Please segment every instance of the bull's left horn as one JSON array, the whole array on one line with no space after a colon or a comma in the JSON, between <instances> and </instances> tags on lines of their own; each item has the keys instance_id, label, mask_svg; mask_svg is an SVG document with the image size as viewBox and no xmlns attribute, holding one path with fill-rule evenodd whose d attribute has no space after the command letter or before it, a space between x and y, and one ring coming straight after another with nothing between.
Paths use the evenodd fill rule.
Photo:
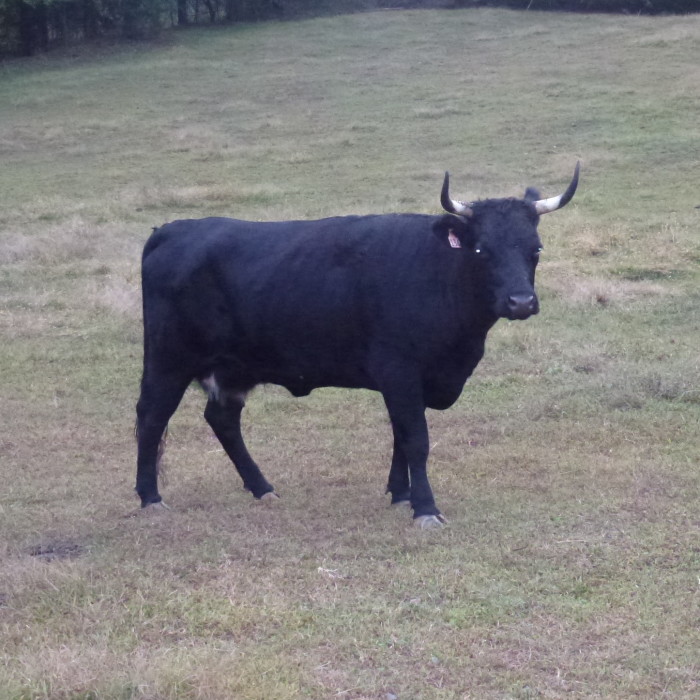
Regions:
<instances>
[{"instance_id":1,"label":"bull's left horn","mask_svg":"<svg viewBox=\"0 0 700 700\"><path fill-rule=\"evenodd\" d=\"M464 202L453 200L449 197L449 173L445 172L440 201L443 208L450 213L468 217L472 215L472 209Z\"/></svg>"},{"instance_id":2,"label":"bull's left horn","mask_svg":"<svg viewBox=\"0 0 700 700\"><path fill-rule=\"evenodd\" d=\"M549 213L561 208L567 204L573 197L578 185L580 166L580 162L577 162L575 169L574 175L568 187L564 193L558 196L533 202L536 210L539 215Z\"/></svg>"}]
</instances>

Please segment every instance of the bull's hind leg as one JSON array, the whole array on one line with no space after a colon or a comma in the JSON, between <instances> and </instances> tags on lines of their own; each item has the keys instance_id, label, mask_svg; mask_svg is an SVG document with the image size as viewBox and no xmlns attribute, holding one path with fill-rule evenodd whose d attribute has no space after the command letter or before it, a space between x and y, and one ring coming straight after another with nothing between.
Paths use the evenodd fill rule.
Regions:
<instances>
[{"instance_id":1,"label":"bull's hind leg","mask_svg":"<svg viewBox=\"0 0 700 700\"><path fill-rule=\"evenodd\" d=\"M411 499L408 461L399 442L395 436L394 443L392 461L386 491L387 493L391 493L391 501L392 505L410 505L410 497Z\"/></svg>"},{"instance_id":2,"label":"bull's hind leg","mask_svg":"<svg viewBox=\"0 0 700 700\"><path fill-rule=\"evenodd\" d=\"M191 379L180 376L167 375L145 370L141 386L141 393L137 405L137 416L136 433L138 448L136 490L141 500L142 507L161 502L161 497L158 491L157 476L161 442L169 420L176 409Z\"/></svg>"},{"instance_id":3,"label":"bull's hind leg","mask_svg":"<svg viewBox=\"0 0 700 700\"><path fill-rule=\"evenodd\" d=\"M238 392L211 390L213 385L203 381L204 387L209 390L209 398L204 414L205 418L219 440L227 454L234 464L243 481L244 487L248 490L258 499L268 500L276 498L273 487L265 478L247 450L241 432L241 413L245 403L243 394Z\"/></svg>"}]
</instances>

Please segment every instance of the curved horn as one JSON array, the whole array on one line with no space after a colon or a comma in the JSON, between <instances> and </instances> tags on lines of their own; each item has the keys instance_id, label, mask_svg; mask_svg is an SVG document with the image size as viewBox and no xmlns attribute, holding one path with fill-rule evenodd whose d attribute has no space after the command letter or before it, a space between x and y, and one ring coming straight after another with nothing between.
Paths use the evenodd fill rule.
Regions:
<instances>
[{"instance_id":1,"label":"curved horn","mask_svg":"<svg viewBox=\"0 0 700 700\"><path fill-rule=\"evenodd\" d=\"M449 197L449 174L446 170L443 183L440 200L443 208L450 213L468 217L472 215L472 209L464 202L453 200Z\"/></svg>"},{"instance_id":2,"label":"curved horn","mask_svg":"<svg viewBox=\"0 0 700 700\"><path fill-rule=\"evenodd\" d=\"M533 203L538 214L544 214L552 212L565 206L573 197L578 185L580 166L580 160L576 165L574 175L566 191L561 195L546 199L538 200Z\"/></svg>"}]
</instances>

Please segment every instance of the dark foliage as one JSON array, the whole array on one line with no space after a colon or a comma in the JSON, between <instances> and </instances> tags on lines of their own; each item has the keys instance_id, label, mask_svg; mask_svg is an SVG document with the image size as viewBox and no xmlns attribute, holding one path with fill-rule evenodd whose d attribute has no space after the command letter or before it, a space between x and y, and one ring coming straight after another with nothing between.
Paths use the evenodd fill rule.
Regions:
<instances>
[{"instance_id":1,"label":"dark foliage","mask_svg":"<svg viewBox=\"0 0 700 700\"><path fill-rule=\"evenodd\" d=\"M630 14L678 14L700 12L700 0L454 0L453 7L497 6L518 9L553 11L621 13Z\"/></svg>"},{"instance_id":2,"label":"dark foliage","mask_svg":"<svg viewBox=\"0 0 700 700\"><path fill-rule=\"evenodd\" d=\"M48 50L52 46L106 37L132 39L153 37L162 27L193 24L246 22L383 8L464 8L488 5L525 10L592 12L618 12L638 14L687 13L700 11L700 0L0 0L0 55L30 55Z\"/></svg>"}]
</instances>

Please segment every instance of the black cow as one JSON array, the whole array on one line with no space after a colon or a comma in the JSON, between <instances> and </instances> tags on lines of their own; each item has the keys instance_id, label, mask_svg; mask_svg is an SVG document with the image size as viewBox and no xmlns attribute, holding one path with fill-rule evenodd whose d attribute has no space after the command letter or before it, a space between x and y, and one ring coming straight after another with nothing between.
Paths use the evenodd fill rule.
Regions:
<instances>
[{"instance_id":1,"label":"black cow","mask_svg":"<svg viewBox=\"0 0 700 700\"><path fill-rule=\"evenodd\" d=\"M244 485L259 500L277 497L247 450L241 435L240 420L246 394L261 382L281 385L298 397L324 386L373 389L382 393L393 426L394 445L387 489L393 503L410 502L419 527L439 526L444 520L435 503L426 471L429 444L425 408L446 409L454 403L483 355L486 335L498 318L524 319L540 310L533 283L541 246L537 231L539 215L564 207L577 189L579 165L565 194L542 201L536 191L528 188L524 199L491 199L467 204L450 199L446 172L441 199L446 215L397 214L330 218L321 220L257 223L225 218L174 221L155 230L143 250L144 368L137 410L138 462L136 488L144 507L161 501L157 485L157 463L163 434L188 385L196 379L209 394L204 416L238 470Z\"/></svg>"}]
</instances>

